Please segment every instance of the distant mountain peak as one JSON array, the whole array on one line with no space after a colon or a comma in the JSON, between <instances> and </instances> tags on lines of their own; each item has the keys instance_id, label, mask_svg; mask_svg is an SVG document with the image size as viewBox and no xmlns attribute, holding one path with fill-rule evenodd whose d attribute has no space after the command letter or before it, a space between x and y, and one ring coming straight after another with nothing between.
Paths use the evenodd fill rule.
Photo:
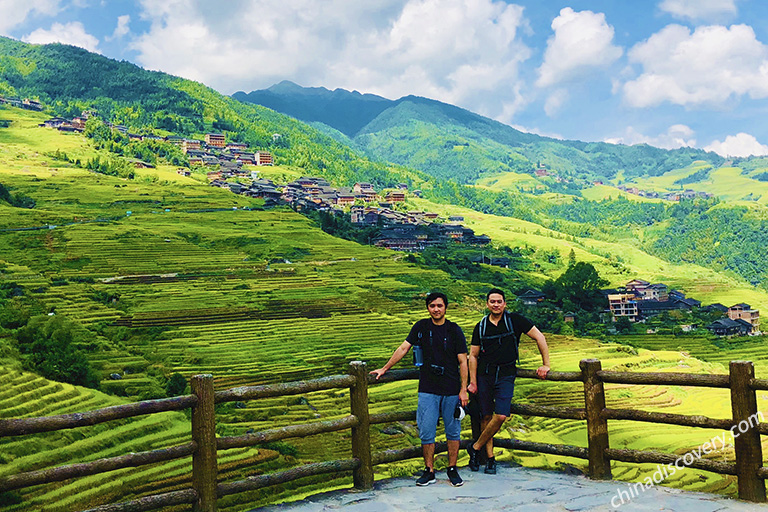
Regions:
<instances>
[{"instance_id":1,"label":"distant mountain peak","mask_svg":"<svg viewBox=\"0 0 768 512\"><path fill-rule=\"evenodd\" d=\"M284 80L262 91L268 91L274 94L285 95L318 95L328 94L332 93L326 87L303 87L289 80Z\"/></svg>"}]
</instances>

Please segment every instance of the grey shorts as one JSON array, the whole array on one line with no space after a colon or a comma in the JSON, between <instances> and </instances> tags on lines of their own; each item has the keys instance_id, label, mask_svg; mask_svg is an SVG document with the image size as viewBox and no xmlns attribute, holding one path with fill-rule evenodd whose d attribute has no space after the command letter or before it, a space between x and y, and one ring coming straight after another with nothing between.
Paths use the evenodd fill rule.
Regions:
<instances>
[{"instance_id":1,"label":"grey shorts","mask_svg":"<svg viewBox=\"0 0 768 512\"><path fill-rule=\"evenodd\" d=\"M419 392L418 395L417 418L417 423L419 430L419 434L422 444L431 444L435 443L436 429L439 417L442 416L447 441L460 441L461 423L454 415L456 407L459 402L459 395L447 396Z\"/></svg>"}]
</instances>

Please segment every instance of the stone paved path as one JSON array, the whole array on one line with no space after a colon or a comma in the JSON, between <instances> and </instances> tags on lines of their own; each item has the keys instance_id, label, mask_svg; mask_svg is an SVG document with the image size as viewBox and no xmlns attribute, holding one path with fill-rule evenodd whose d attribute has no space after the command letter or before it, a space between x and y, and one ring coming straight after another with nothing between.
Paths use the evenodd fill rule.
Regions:
<instances>
[{"instance_id":1,"label":"stone paved path","mask_svg":"<svg viewBox=\"0 0 768 512\"><path fill-rule=\"evenodd\" d=\"M458 488L450 487L444 471L437 473L437 483L424 487L415 486L413 478L398 478L378 481L372 491L360 492L348 490L325 493L297 502L256 509L260 512L407 512L489 512L518 510L528 512L620 511L625 512L665 511L684 512L708 512L723 511L746 512L768 512L768 505L748 503L715 495L690 492L656 486L644 491L636 491L636 497L618 494L619 489L628 492L628 483L612 481L604 482L592 481L582 476L572 476L552 471L503 466L499 464L499 473L494 476L471 472L465 467L459 470L466 483Z\"/></svg>"}]
</instances>

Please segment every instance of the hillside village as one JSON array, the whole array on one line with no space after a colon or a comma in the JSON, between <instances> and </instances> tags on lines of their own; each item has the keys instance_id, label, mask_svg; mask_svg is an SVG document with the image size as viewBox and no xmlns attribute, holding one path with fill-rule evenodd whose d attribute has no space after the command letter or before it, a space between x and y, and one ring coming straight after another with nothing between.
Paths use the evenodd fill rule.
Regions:
<instances>
[{"instance_id":1,"label":"hillside village","mask_svg":"<svg viewBox=\"0 0 768 512\"><path fill-rule=\"evenodd\" d=\"M625 319L631 323L641 323L660 314L675 311L699 311L722 317L706 325L699 326L691 325L681 326L683 332L690 331L701 326L717 336L731 336L760 335L760 314L747 303L739 303L728 307L717 302L703 307L701 301L688 297L681 291L673 289L662 283L653 283L640 279L634 279L617 289L601 289L607 305L603 316L610 318L615 322ZM529 290L517 297L524 305L534 307L541 305L546 299L545 293L535 290ZM572 321L569 317L566 313L566 321Z\"/></svg>"},{"instance_id":2,"label":"hillside village","mask_svg":"<svg viewBox=\"0 0 768 512\"><path fill-rule=\"evenodd\" d=\"M264 151L250 151L247 144L227 141L224 133L206 133L203 140L174 136L141 135L128 132L127 127L106 122L106 126L127 136L130 141L160 140L176 145L188 158L190 167L217 168L207 173L211 186L225 188L236 194L265 199L267 206L283 203L298 211L323 211L345 216L353 224L361 227L376 226L381 228L381 234L371 241L374 245L400 251L417 251L449 241L478 246L488 245L492 240L487 235L475 235L473 230L461 225L462 217L450 217L445 223L434 213L419 211L400 212L395 205L405 202L409 187L401 182L392 190L377 192L371 183L357 183L352 187L333 187L327 180L317 177L302 177L279 188L272 180L259 178L259 172L245 169L245 165L257 166L274 165L271 153ZM80 116L70 119L56 117L45 121L38 126L68 132L84 132L87 121L96 114L85 110ZM150 163L135 159L128 159L138 168L154 167ZM27 108L42 110L39 103L26 100ZM191 175L191 169L179 168L177 173L187 176ZM415 190L412 195L419 197L421 191ZM281 134L273 134L273 140L279 139Z\"/></svg>"},{"instance_id":3,"label":"hillside village","mask_svg":"<svg viewBox=\"0 0 768 512\"><path fill-rule=\"evenodd\" d=\"M302 177L284 185L280 191L271 180L259 179L255 171L249 184L226 182L223 178L236 176L222 171L208 173L212 180L210 185L226 188L236 193L265 199L267 206L283 201L299 212L322 211L346 217L353 225L360 227L381 227L380 234L370 242L376 246L402 251L421 251L428 247L451 241L470 245L483 246L490 244L491 238L485 235L476 235L473 230L461 225L464 218L456 215L443 220L435 213L420 211L399 211L395 205L405 202L408 189L407 184L398 184L396 189L378 193L370 183L357 183L351 188L334 188L327 180L317 177ZM414 196L420 195L419 191L413 191Z\"/></svg>"}]
</instances>

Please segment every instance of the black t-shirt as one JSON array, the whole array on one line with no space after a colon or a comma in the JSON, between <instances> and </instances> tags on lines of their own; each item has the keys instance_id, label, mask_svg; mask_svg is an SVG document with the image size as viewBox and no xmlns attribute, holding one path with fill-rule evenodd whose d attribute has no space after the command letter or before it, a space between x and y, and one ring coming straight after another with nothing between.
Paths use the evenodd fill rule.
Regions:
<instances>
[{"instance_id":1,"label":"black t-shirt","mask_svg":"<svg viewBox=\"0 0 768 512\"><path fill-rule=\"evenodd\" d=\"M447 320L441 325L435 325L431 318L421 320L415 323L405 340L414 346L422 346L424 364L420 367L419 392L448 396L459 395L461 384L459 369L458 354L467 354L466 339L460 327L456 324ZM443 368L443 374L439 375L432 369L432 364Z\"/></svg>"},{"instance_id":2,"label":"black t-shirt","mask_svg":"<svg viewBox=\"0 0 768 512\"><path fill-rule=\"evenodd\" d=\"M517 347L521 334L529 332L534 326L532 322L526 318L518 314L504 311L511 323L514 336L508 336L503 338L501 343L496 340L482 345L480 353L478 357L478 364L489 365L504 365L516 363L517 355ZM503 317L499 321L498 325L494 325L489 318L486 322L486 328L485 337L489 337L502 335L508 332L506 323ZM481 346L480 337L480 322L477 323L473 330L471 345Z\"/></svg>"}]
</instances>

